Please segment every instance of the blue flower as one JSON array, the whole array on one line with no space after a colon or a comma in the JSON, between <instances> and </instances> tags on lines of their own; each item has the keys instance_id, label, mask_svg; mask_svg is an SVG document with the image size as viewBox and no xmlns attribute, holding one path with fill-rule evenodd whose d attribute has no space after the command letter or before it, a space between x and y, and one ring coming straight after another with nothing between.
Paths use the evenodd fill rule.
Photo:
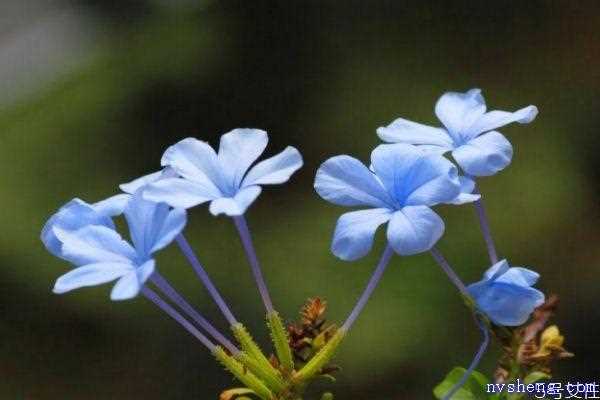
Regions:
<instances>
[{"instance_id":1,"label":"blue flower","mask_svg":"<svg viewBox=\"0 0 600 400\"><path fill-rule=\"evenodd\" d=\"M468 286L469 292L483 312L496 324L507 326L519 326L526 322L532 312L544 302L544 294L531 286L535 284L539 278L539 274L526 268L516 267L509 267L507 260L501 260L486 271L482 280Z\"/></svg>"},{"instance_id":2,"label":"blue flower","mask_svg":"<svg viewBox=\"0 0 600 400\"><path fill-rule=\"evenodd\" d=\"M280 153L262 161L250 168L265 149L268 141L266 132L255 129L235 129L221 137L218 155L208 143L192 138L187 138L168 148L162 157L161 165L171 168L180 177L164 178L146 186L143 196L149 200L166 203L174 207L188 208L210 201L210 212L214 215L225 214L231 216L241 216L261 192L261 185L270 184L279 184L287 181L294 172L302 166L302 157L294 147L288 147Z\"/></svg>"},{"instance_id":3,"label":"blue flower","mask_svg":"<svg viewBox=\"0 0 600 400\"><path fill-rule=\"evenodd\" d=\"M346 155L336 156L324 162L317 172L314 185L319 195L327 201L344 206L365 206L371 209L350 212L342 215L338 220L332 243L332 252L338 257L344 260L355 260L367 254L372 246L375 232L379 226L389 221L387 236L389 242L396 252L402 255L416 254L430 249L443 234L444 224L442 219L429 207L441 203L448 203L454 200L460 192L460 185L456 168L450 161L439 155L426 153L414 146L405 144L379 145L371 154L371 170L357 159Z\"/></svg>"},{"instance_id":4,"label":"blue flower","mask_svg":"<svg viewBox=\"0 0 600 400\"><path fill-rule=\"evenodd\" d=\"M112 300L122 300L135 297L145 282L154 272L155 262L151 255L169 244L184 228L186 221L186 212L182 209L171 209L167 204L159 204L142 199L141 191L137 191L128 201L124 210L133 246L123 239L116 231L112 220L80 200L71 201L49 220L42 232L42 240L50 252L74 264L76 268L60 277L55 283L54 292L59 294L83 287L93 286L117 280L110 295Z\"/></svg>"},{"instance_id":5,"label":"blue flower","mask_svg":"<svg viewBox=\"0 0 600 400\"><path fill-rule=\"evenodd\" d=\"M394 121L386 127L380 127L377 131L380 138L387 142L398 143L407 143L417 145L425 149L441 153L451 151L454 158L463 171L472 176L490 176L500 171L510 164L513 152L512 147L508 140L495 129L514 122L525 124L534 120L538 112L537 108L531 105L513 112L499 111L486 111L485 101L479 89L472 89L465 93L448 92L441 96L435 106L435 113L446 129L428 126L400 118Z\"/></svg>"},{"instance_id":6,"label":"blue flower","mask_svg":"<svg viewBox=\"0 0 600 400\"><path fill-rule=\"evenodd\" d=\"M94 204L89 204L81 199L75 198L63 206L47 221L42 230L41 239L48 251L57 257L64 258L62 251L62 243L55 234L55 230L68 231L75 231L85 226L92 225L103 226L115 230L115 225L110 217L114 209L112 200L107 202L105 201ZM112 206L106 207L110 204Z\"/></svg>"}]
</instances>

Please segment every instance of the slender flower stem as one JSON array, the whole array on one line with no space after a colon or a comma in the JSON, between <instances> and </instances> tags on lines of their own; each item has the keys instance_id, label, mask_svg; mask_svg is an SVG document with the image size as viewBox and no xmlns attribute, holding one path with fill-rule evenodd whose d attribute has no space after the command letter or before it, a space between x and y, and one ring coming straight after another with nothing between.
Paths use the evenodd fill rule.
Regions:
<instances>
[{"instance_id":1,"label":"slender flower stem","mask_svg":"<svg viewBox=\"0 0 600 400\"><path fill-rule=\"evenodd\" d=\"M461 378L451 389L443 398L442 400L450 400L455 393L464 385L470 376L474 371L477 367L481 360L489 344L489 333L487 327L478 314L475 314L474 317L475 321L479 327L482 332L483 336L483 340L479 348L468 369L466 370Z\"/></svg>"},{"instance_id":2,"label":"slender flower stem","mask_svg":"<svg viewBox=\"0 0 600 400\"><path fill-rule=\"evenodd\" d=\"M160 296L152 290L146 287L142 287L141 293L186 329L191 334L195 337L212 352L216 349L216 346L204 335L199 331L177 311L170 305L160 298Z\"/></svg>"},{"instance_id":3,"label":"slender flower stem","mask_svg":"<svg viewBox=\"0 0 600 400\"><path fill-rule=\"evenodd\" d=\"M470 296L466 287L464 284L440 252L435 246L430 251L433 257L438 264L446 274L453 284L458 288L462 295L466 296Z\"/></svg>"},{"instance_id":4,"label":"slender flower stem","mask_svg":"<svg viewBox=\"0 0 600 400\"><path fill-rule=\"evenodd\" d=\"M239 233L242 243L250 264L259 292L268 314L275 311L263 276L253 244L246 220L244 216L240 215L232 218Z\"/></svg>"},{"instance_id":5,"label":"slender flower stem","mask_svg":"<svg viewBox=\"0 0 600 400\"><path fill-rule=\"evenodd\" d=\"M481 196L477 201L474 202L475 209L478 217L481 230L486 244L489 257L492 265L496 264L498 262L498 258L490 227L487 215L483 203ZM480 194L479 188L475 187L473 191L474 194Z\"/></svg>"},{"instance_id":6,"label":"slender flower stem","mask_svg":"<svg viewBox=\"0 0 600 400\"><path fill-rule=\"evenodd\" d=\"M465 383L478 365L489 344L489 333L487 327L480 317L476 310L475 312L474 317L476 323L482 332L483 336L483 340L469 367L460 379L443 398L442 400L449 400ZM433 247L431 251L432 256L449 278L453 284L457 287L463 296L471 298L467 288L437 248Z\"/></svg>"},{"instance_id":7,"label":"slender flower stem","mask_svg":"<svg viewBox=\"0 0 600 400\"><path fill-rule=\"evenodd\" d=\"M371 277L364 291L347 319L342 326L341 329L347 332L356 320L378 284L385 271L394 252L391 246L388 244L385 249L376 268Z\"/></svg>"},{"instance_id":8,"label":"slender flower stem","mask_svg":"<svg viewBox=\"0 0 600 400\"><path fill-rule=\"evenodd\" d=\"M230 351L234 355L239 353L239 350L207 320L188 303L168 282L165 278L157 272L156 270L150 279L158 288L161 292L165 295L183 311L194 321L218 342Z\"/></svg>"},{"instance_id":9,"label":"slender flower stem","mask_svg":"<svg viewBox=\"0 0 600 400\"><path fill-rule=\"evenodd\" d=\"M238 323L227 304L213 283L208 274L199 261L189 243L183 235L184 234L180 234L176 237L176 241L181 250L186 257L201 281L227 320L231 326Z\"/></svg>"}]
</instances>

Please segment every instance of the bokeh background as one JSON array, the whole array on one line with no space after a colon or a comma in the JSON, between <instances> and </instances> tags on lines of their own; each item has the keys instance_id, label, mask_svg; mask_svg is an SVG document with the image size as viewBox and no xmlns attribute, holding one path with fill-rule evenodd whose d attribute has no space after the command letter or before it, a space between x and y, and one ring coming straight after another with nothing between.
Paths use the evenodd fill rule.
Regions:
<instances>
[{"instance_id":1,"label":"bokeh background","mask_svg":"<svg viewBox=\"0 0 600 400\"><path fill-rule=\"evenodd\" d=\"M541 111L534 124L502 128L516 148L511 168L481 182L499 251L514 264L532 267L543 274L539 287L562 298L556 321L567 338L567 347L578 356L557 368L557 379L597 380L600 375L599 239L600 149L600 3L595 1L450 1L446 2L366 1L114 1L2 0L0 7L0 254L0 398L36 400L63 399L212 399L234 383L197 342L143 298L117 304L108 300L108 286L57 296L50 293L54 280L69 267L46 252L38 238L41 227L50 214L74 196L93 202L116 193L118 184L157 169L163 149L189 135L217 143L219 135L235 127L258 127L269 131L271 154L290 144L301 150L306 164L287 185L267 189L247 214L274 301L286 319L294 319L305 298L319 295L328 299L330 320L339 321L346 317L370 274L384 243L381 231L374 252L358 262L337 261L328 250L336 218L343 210L320 200L311 187L316 167L327 157L345 152L366 160L378 140L374 130L400 116L437 125L432 106L442 92L481 87L491 108L512 110L532 103ZM480 337L455 290L427 255L396 259L338 355L343 368L332 391L341 399L430 399L432 387L454 366L467 364L478 345ZM204 206L191 211L188 237L237 315L250 326L262 344L268 342L261 305L231 220L209 216ZM439 246L467 282L478 280L486 265L486 254L472 207L442 208L448 229ZM227 327L178 251L172 248L157 256L162 272L223 329ZM488 352L481 370L492 373L497 352Z\"/></svg>"}]
</instances>

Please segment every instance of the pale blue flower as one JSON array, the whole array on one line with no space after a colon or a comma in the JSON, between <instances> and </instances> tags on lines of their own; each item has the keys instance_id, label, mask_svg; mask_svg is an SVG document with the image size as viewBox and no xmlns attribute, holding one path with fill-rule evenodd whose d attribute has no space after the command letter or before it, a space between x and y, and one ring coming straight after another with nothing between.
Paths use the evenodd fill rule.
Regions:
<instances>
[{"instance_id":1,"label":"pale blue flower","mask_svg":"<svg viewBox=\"0 0 600 400\"><path fill-rule=\"evenodd\" d=\"M538 112L537 108L531 105L513 112L499 111L492 111L486 112L486 105L480 89L472 89L465 93L449 92L442 95L435 105L435 113L445 128L432 127L401 118L397 119L386 127L382 127L377 130L379 137L386 142L399 143L407 143L417 145L424 149L442 154L451 150L454 159L465 173L474 176L487 176L495 174L510 164L513 152L510 142L500 133L495 129L514 122L525 124L534 120Z\"/></svg>"},{"instance_id":2,"label":"pale blue flower","mask_svg":"<svg viewBox=\"0 0 600 400\"><path fill-rule=\"evenodd\" d=\"M398 254L405 255L415 254L431 249L444 232L444 221L429 207L442 203L452 202L460 192L460 184L457 173L457 168L448 160L436 154L428 154L411 145L405 144L379 145L371 154L371 170L358 160L346 155L336 156L324 162L317 172L314 185L319 195L326 200L339 205L369 207L368 209L343 214L338 220L332 243L332 252L338 257L345 260L355 260L367 254L371 249L377 227L389 221L387 237L390 244Z\"/></svg>"},{"instance_id":3,"label":"pale blue flower","mask_svg":"<svg viewBox=\"0 0 600 400\"><path fill-rule=\"evenodd\" d=\"M182 209L171 209L167 204L158 204L143 199L140 191L132 195L125 208L124 213L129 229L132 245L123 239L116 231L112 220L97 212L93 207L77 200L70 202L49 220L42 232L42 239L49 251L74 264L76 268L60 277L56 282L54 288L54 293L64 293L78 288L97 285L117 280L111 294L111 299L116 300L128 299L136 296L146 281L154 272L155 262L151 255L169 244L184 228L186 221L186 212Z\"/></svg>"},{"instance_id":4,"label":"pale blue flower","mask_svg":"<svg viewBox=\"0 0 600 400\"><path fill-rule=\"evenodd\" d=\"M85 226L92 225L104 226L111 229L115 229L115 225L110 217L114 209L112 200L108 202L103 201L95 204L90 204L80 199L75 198L63 206L47 221L42 230L41 239L48 251L57 257L64 258L62 251L62 244L55 234L55 229L66 231L75 231ZM120 202L121 197L114 202Z\"/></svg>"},{"instance_id":5,"label":"pale blue flower","mask_svg":"<svg viewBox=\"0 0 600 400\"><path fill-rule=\"evenodd\" d=\"M161 165L171 168L180 177L164 178L148 185L144 191L144 197L153 201L166 203L174 207L189 208L210 201L210 211L214 216L223 213L230 216L241 216L261 192L261 185L270 184L279 184L287 181L294 172L302 166L302 157L294 147L288 147L279 154L251 166L267 147L268 137L265 131L256 129L235 129L221 137L218 155L208 143L192 138L187 138L168 148L162 157Z\"/></svg>"},{"instance_id":6,"label":"pale blue flower","mask_svg":"<svg viewBox=\"0 0 600 400\"><path fill-rule=\"evenodd\" d=\"M526 268L516 267L509 267L507 260L501 260L486 271L482 280L468 286L468 290L480 309L496 324L507 326L518 326L524 324L535 309L544 303L544 293L532 287L539 278L539 274Z\"/></svg>"}]
</instances>

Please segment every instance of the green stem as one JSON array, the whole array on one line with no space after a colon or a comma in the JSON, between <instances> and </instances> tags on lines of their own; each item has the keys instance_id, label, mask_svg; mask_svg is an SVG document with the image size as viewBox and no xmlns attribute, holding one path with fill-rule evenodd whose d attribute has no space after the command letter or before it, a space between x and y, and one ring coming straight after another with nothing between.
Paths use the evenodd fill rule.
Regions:
<instances>
[{"instance_id":1,"label":"green stem","mask_svg":"<svg viewBox=\"0 0 600 400\"><path fill-rule=\"evenodd\" d=\"M255 392L257 396L264 400L273 400L274 396L269 388L251 372L247 370L244 366L226 353L220 346L216 346L213 352L216 359L231 373L240 381L250 389L251 389Z\"/></svg>"},{"instance_id":2,"label":"green stem","mask_svg":"<svg viewBox=\"0 0 600 400\"><path fill-rule=\"evenodd\" d=\"M274 311L267 314L267 322L271 332L271 335L279 361L284 371L289 372L293 371L294 367L292 352L289 343L289 338L279 314L275 311Z\"/></svg>"}]
</instances>

